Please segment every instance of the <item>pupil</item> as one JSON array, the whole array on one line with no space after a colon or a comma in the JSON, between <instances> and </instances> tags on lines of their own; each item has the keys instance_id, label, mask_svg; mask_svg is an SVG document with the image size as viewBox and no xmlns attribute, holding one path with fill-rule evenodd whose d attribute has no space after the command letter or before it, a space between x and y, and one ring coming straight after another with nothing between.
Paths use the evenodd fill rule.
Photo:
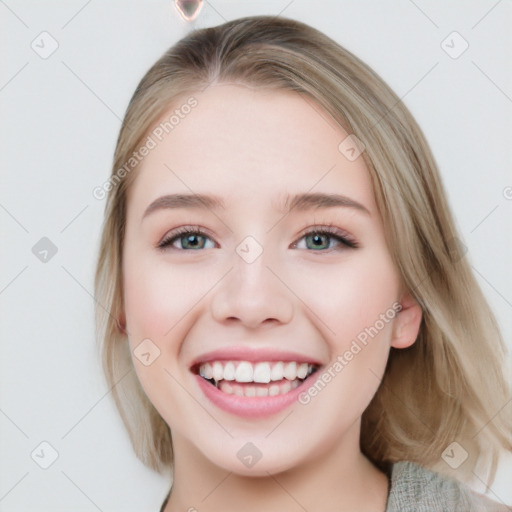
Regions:
<instances>
[{"instance_id":1,"label":"pupil","mask_svg":"<svg viewBox=\"0 0 512 512\"><path fill-rule=\"evenodd\" d=\"M311 235L311 236L310 240L312 241L312 245L315 247L321 247L326 244L322 242L324 237L325 239L325 235L321 235L315 234L317 235Z\"/></svg>"},{"instance_id":2,"label":"pupil","mask_svg":"<svg viewBox=\"0 0 512 512\"><path fill-rule=\"evenodd\" d=\"M186 237L187 243L187 245L197 245L197 238L199 238L195 235L190 235ZM196 243L193 242L195 241Z\"/></svg>"}]
</instances>

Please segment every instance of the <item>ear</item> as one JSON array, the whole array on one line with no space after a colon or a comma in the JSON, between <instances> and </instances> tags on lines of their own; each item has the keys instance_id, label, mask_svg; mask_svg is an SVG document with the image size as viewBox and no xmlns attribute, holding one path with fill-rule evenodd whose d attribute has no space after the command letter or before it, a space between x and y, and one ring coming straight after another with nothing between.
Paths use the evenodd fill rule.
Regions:
<instances>
[{"instance_id":1,"label":"ear","mask_svg":"<svg viewBox=\"0 0 512 512\"><path fill-rule=\"evenodd\" d=\"M126 318L124 312L120 314L117 320L117 327L118 331L122 334L126 334Z\"/></svg>"},{"instance_id":2,"label":"ear","mask_svg":"<svg viewBox=\"0 0 512 512\"><path fill-rule=\"evenodd\" d=\"M398 312L394 322L391 342L391 346L395 348L406 348L412 345L415 341L418 335L422 317L422 309L416 300L406 291L400 301L399 301L402 307L400 311Z\"/></svg>"}]
</instances>

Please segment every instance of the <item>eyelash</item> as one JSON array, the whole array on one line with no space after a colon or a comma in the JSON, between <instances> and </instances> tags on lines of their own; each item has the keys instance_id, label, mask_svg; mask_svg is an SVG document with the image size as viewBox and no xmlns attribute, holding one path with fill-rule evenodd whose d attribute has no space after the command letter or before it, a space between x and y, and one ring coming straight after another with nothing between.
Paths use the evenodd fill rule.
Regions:
<instances>
[{"instance_id":1,"label":"eyelash","mask_svg":"<svg viewBox=\"0 0 512 512\"><path fill-rule=\"evenodd\" d=\"M328 225L314 226L301 234L297 242L294 242L293 247L297 245L298 241L311 234L322 235L329 235L347 248L358 248L359 244L352 236L329 223ZM158 243L157 248L163 251L174 249L178 251L194 251L194 249L181 249L173 248L172 243L185 235L198 235L211 238L206 232L198 226L184 226L174 230L163 238L161 242ZM323 249L316 251L309 252L325 252L333 249Z\"/></svg>"}]
</instances>

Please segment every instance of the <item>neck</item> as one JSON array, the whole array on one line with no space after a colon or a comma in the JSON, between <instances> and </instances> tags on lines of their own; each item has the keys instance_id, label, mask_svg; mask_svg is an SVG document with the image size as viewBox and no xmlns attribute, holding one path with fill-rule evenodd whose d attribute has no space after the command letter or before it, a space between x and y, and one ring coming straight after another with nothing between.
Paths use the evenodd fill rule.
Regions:
<instances>
[{"instance_id":1,"label":"neck","mask_svg":"<svg viewBox=\"0 0 512 512\"><path fill-rule=\"evenodd\" d=\"M337 447L311 457L295 467L273 474L267 471L265 476L256 477L240 475L214 465L200 453L189 441L178 435L173 435L173 444L175 456L175 466L173 487L165 512L189 511L211 512L221 510L225 512L237 511L254 512L264 510L268 512L282 512L306 510L327 510L369 512L385 512L388 491L388 481L386 475L379 470L359 451L359 426L355 424L352 432L347 432L346 438Z\"/></svg>"}]
</instances>

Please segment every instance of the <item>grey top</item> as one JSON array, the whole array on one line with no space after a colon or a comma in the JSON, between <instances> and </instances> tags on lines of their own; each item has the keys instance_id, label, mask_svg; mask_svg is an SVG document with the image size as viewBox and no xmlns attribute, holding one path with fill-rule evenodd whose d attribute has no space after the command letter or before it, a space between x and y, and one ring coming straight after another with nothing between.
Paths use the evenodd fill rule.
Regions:
<instances>
[{"instance_id":1,"label":"grey top","mask_svg":"<svg viewBox=\"0 0 512 512\"><path fill-rule=\"evenodd\" d=\"M425 512L512 512L512 508L494 501L485 496L474 491L463 483L427 469L415 463L407 461L401 461L392 465L391 483L387 501L386 512L402 512L406 511Z\"/></svg>"},{"instance_id":2,"label":"grey top","mask_svg":"<svg viewBox=\"0 0 512 512\"><path fill-rule=\"evenodd\" d=\"M390 465L390 472L388 476L390 483L385 512L512 512L512 506L507 506L494 501L485 496L474 491L463 483L427 469L415 463L407 461L401 461ZM160 509L163 512L169 497L170 491Z\"/></svg>"}]
</instances>

